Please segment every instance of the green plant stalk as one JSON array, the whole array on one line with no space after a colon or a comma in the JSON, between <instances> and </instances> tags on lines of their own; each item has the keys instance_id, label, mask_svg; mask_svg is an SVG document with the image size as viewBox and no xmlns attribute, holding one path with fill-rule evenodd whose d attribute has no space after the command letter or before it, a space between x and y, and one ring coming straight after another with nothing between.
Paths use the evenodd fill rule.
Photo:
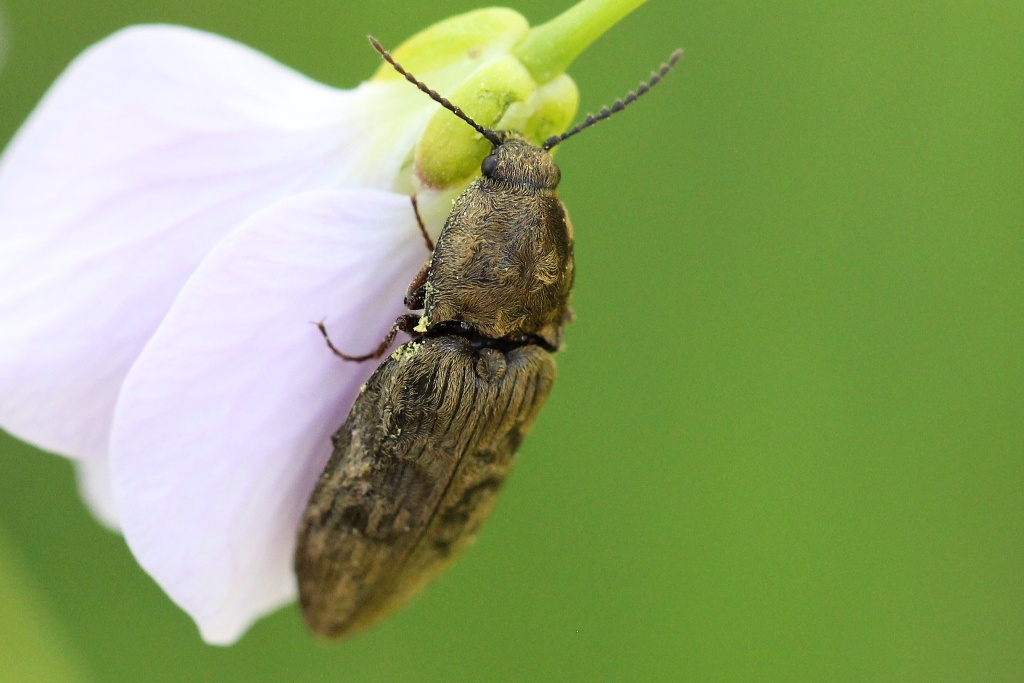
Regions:
<instances>
[{"instance_id":1,"label":"green plant stalk","mask_svg":"<svg viewBox=\"0 0 1024 683\"><path fill-rule=\"evenodd\" d=\"M624 17L647 0L583 0L574 6L548 22L531 29L525 39L516 46L513 53L527 69L539 84L544 84L561 74L583 50Z\"/></svg>"}]
</instances>

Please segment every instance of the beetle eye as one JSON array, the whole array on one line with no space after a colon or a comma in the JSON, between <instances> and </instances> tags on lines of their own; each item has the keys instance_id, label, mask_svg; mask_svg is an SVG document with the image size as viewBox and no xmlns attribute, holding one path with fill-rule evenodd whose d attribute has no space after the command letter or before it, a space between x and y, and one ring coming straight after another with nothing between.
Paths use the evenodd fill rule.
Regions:
<instances>
[{"instance_id":1,"label":"beetle eye","mask_svg":"<svg viewBox=\"0 0 1024 683\"><path fill-rule=\"evenodd\" d=\"M486 177L491 177L497 168L498 162L495 155L491 154L484 159L481 166L482 174Z\"/></svg>"}]
</instances>

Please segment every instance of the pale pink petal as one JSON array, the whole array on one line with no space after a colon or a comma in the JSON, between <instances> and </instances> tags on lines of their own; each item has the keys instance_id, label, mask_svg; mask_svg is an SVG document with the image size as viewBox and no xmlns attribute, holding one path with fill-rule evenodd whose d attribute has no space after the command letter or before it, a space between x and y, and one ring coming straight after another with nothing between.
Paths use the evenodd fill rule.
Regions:
<instances>
[{"instance_id":1,"label":"pale pink petal","mask_svg":"<svg viewBox=\"0 0 1024 683\"><path fill-rule=\"evenodd\" d=\"M125 537L139 562L196 622L207 642L234 642L254 619L295 597L292 557L299 518L316 479L331 453L330 435L341 425L360 387L376 363L348 363L332 355L312 322L324 318L338 347L360 353L373 348L401 312L404 289L428 257L408 197L366 189L311 193L286 199L256 215L216 247L195 272L127 376L117 406L111 440L114 489Z\"/></svg>"},{"instance_id":2,"label":"pale pink petal","mask_svg":"<svg viewBox=\"0 0 1024 683\"><path fill-rule=\"evenodd\" d=\"M120 531L120 524L113 492L109 466L109 457L98 458L80 459L75 462L75 466L80 494L98 520L111 531Z\"/></svg>"},{"instance_id":3,"label":"pale pink petal","mask_svg":"<svg viewBox=\"0 0 1024 683\"><path fill-rule=\"evenodd\" d=\"M322 86L246 47L210 34L169 25L128 28L89 49L60 77L0 160L0 427L53 452L97 460L105 457L113 407L123 378L189 275L215 244L252 213L292 193L319 188L368 186L391 190L433 103L410 105L408 87L366 84L349 93Z\"/></svg>"}]
</instances>

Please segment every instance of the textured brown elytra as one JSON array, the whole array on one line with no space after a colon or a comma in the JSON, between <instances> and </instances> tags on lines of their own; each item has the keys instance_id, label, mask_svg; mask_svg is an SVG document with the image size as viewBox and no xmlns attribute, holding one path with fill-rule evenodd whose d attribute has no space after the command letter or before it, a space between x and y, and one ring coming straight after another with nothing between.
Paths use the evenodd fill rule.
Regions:
<instances>
[{"instance_id":1,"label":"textured brown elytra","mask_svg":"<svg viewBox=\"0 0 1024 683\"><path fill-rule=\"evenodd\" d=\"M538 148L513 131L486 130L402 68L372 37L373 47L409 81L472 126L495 146L481 166L482 175L456 200L427 264L410 286L405 302L411 310L423 310L422 316L403 315L377 349L364 356L348 356L335 348L320 325L330 349L348 361L382 357L400 329L413 335L378 367L362 390L344 424L333 437L334 452L316 486L302 520L295 560L303 613L309 628L322 637L337 638L365 628L405 602L469 543L490 512L520 443L549 394L555 375L554 353L561 345L564 326L572 317L568 304L574 277L573 232L556 190L561 175L549 152L554 145L629 105L661 79L680 58L679 51L636 91Z\"/></svg>"}]
</instances>

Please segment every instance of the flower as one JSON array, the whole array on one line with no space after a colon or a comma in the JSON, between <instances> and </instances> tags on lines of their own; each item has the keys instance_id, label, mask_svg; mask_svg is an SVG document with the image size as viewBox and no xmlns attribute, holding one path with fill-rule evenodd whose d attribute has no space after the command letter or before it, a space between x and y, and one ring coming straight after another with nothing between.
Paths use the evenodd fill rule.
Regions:
<instances>
[{"instance_id":1,"label":"flower","mask_svg":"<svg viewBox=\"0 0 1024 683\"><path fill-rule=\"evenodd\" d=\"M330 435L341 423L372 367L335 359L311 322L324 318L336 345L359 352L374 347L400 313L404 289L428 257L408 196L415 193L435 237L451 199L471 180L490 145L384 65L371 80L348 92L320 85L228 39L179 26L128 27L87 50L59 78L10 144L0 162L0 425L17 437L76 460L83 495L100 521L122 532L139 563L196 622L204 640L231 644L258 617L294 599L296 590L291 561L298 521L330 450ZM452 99L485 126L518 129L537 141L564 129L574 116L579 96L564 69L585 46L643 0L587 0L549 23L532 29L511 9L484 9L444 21L411 38L393 53L408 69Z\"/></svg>"}]
</instances>

